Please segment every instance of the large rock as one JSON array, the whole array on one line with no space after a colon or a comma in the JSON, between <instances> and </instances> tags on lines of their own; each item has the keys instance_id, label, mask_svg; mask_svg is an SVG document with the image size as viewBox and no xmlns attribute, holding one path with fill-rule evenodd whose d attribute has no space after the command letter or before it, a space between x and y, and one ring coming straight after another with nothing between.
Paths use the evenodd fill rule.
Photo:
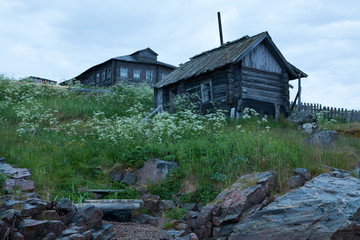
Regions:
<instances>
[{"instance_id":1,"label":"large rock","mask_svg":"<svg viewBox=\"0 0 360 240\"><path fill-rule=\"evenodd\" d=\"M248 219L237 224L229 238L233 240L238 239L246 240L261 239L328 239L359 239L360 233L360 192L355 189L360 189L360 179L354 178L348 173L340 171L334 171L333 173L327 174L323 174L309 181L302 187L292 191L276 199L275 201L254 214Z\"/></svg>"},{"instance_id":2,"label":"large rock","mask_svg":"<svg viewBox=\"0 0 360 240\"><path fill-rule=\"evenodd\" d=\"M156 183L160 180L165 178L167 175L173 168L178 167L177 163L173 161L164 161L156 159L150 159L148 160L147 160L142 168L138 170L137 175L137 184L140 185L145 185L149 184Z\"/></svg>"},{"instance_id":3,"label":"large rock","mask_svg":"<svg viewBox=\"0 0 360 240\"><path fill-rule=\"evenodd\" d=\"M187 224L191 226L194 233L200 238L211 238L215 232L216 237L222 237L228 235L231 231L233 227L232 224L237 222L252 208L260 207L260 205L275 187L276 185L276 176L272 171L267 172L245 175L241 177L231 186L220 193L214 201L214 202L205 206L199 214L193 214L193 212L189 212L184 218Z\"/></svg>"},{"instance_id":4,"label":"large rock","mask_svg":"<svg viewBox=\"0 0 360 240\"><path fill-rule=\"evenodd\" d=\"M41 239L50 233L54 233L57 236L61 235L60 234L65 228L64 224L60 221L41 221L30 219L23 219L17 227L19 231L24 237L24 239Z\"/></svg>"},{"instance_id":5,"label":"large rock","mask_svg":"<svg viewBox=\"0 0 360 240\"><path fill-rule=\"evenodd\" d=\"M291 114L291 116L287 119L292 123L296 123L294 124L302 125L308 123L316 123L316 119L314 115L309 112L303 111L299 112L296 112Z\"/></svg>"},{"instance_id":6,"label":"large rock","mask_svg":"<svg viewBox=\"0 0 360 240\"><path fill-rule=\"evenodd\" d=\"M315 146L317 146L325 148L330 148L334 147L334 141L337 140L338 136L337 132L335 131L321 131L310 136L304 140L304 143L307 144Z\"/></svg>"},{"instance_id":7,"label":"large rock","mask_svg":"<svg viewBox=\"0 0 360 240\"><path fill-rule=\"evenodd\" d=\"M230 188L226 189L219 194L215 200L216 204L213 211L213 224L216 226L220 226L226 223L239 221L244 211L255 205L262 203L266 196L268 196L276 184L276 175L272 172L265 172L263 173L257 173L253 175L247 175L243 176L236 181Z\"/></svg>"}]
</instances>

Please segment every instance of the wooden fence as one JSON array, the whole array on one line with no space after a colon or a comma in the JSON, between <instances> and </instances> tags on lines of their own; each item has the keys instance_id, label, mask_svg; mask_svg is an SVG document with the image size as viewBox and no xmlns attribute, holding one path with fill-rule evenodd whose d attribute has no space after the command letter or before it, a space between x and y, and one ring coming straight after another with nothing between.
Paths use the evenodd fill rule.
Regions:
<instances>
[{"instance_id":1,"label":"wooden fence","mask_svg":"<svg viewBox=\"0 0 360 240\"><path fill-rule=\"evenodd\" d=\"M301 108L302 112L304 110L310 112L314 114L318 114L320 113L327 117L328 118L346 122L348 123L355 122L360 122L360 111L356 110L350 110L342 108L338 108L323 106L321 104L305 103L301 103ZM298 110L298 105L296 104L293 110L293 112L299 111Z\"/></svg>"}]
</instances>

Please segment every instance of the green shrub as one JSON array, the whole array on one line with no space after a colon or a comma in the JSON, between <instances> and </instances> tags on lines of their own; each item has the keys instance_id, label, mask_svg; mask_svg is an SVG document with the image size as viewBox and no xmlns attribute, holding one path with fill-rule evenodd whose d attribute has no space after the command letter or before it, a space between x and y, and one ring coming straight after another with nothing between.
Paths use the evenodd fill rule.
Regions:
<instances>
[{"instance_id":1,"label":"green shrub","mask_svg":"<svg viewBox=\"0 0 360 240\"><path fill-rule=\"evenodd\" d=\"M152 186L150 186L149 190L151 194L155 194L160 196L161 198L166 199L172 199L176 196L180 189L182 181L185 175L185 174L182 170L178 168L174 168L167 176L164 180L157 184Z\"/></svg>"},{"instance_id":2,"label":"green shrub","mask_svg":"<svg viewBox=\"0 0 360 240\"><path fill-rule=\"evenodd\" d=\"M175 207L176 208L166 210L163 215L164 217L174 219L179 220L185 215L186 211L181 208L179 206Z\"/></svg>"}]
</instances>

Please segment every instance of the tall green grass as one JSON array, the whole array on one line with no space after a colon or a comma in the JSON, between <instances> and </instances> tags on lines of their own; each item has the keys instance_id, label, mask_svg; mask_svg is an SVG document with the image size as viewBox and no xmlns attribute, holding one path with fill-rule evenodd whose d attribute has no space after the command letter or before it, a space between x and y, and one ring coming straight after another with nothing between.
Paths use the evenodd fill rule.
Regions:
<instances>
[{"instance_id":1,"label":"tall green grass","mask_svg":"<svg viewBox=\"0 0 360 240\"><path fill-rule=\"evenodd\" d=\"M114 93L93 95L80 94L63 88L42 86L26 83L21 84L2 77L0 81L0 156L6 157L10 163L31 169L37 190L41 195L49 200L64 196L77 200L86 196L77 192L77 188L113 187L108 179L107 171L117 164L135 169L140 168L147 159L154 158L176 161L180 167L178 171L170 175L163 183L151 188L152 191L166 198L179 197L183 201L207 202L212 200L218 192L235 181L241 175L254 172L272 170L276 172L279 178L277 190L282 193L287 191L286 181L296 167L307 167L316 175L324 171L320 166L323 165L350 170L352 166L356 166L359 159L360 143L358 139L341 135L333 149L323 149L313 146L304 145L303 141L309 134L299 132L296 126L291 125L284 118L277 122L254 116L249 119L242 119L235 121L226 120L220 111L211 115L201 116L193 109L181 111L173 115L161 114L153 118L151 122L140 123L140 119L151 111L153 99L152 90L146 86L137 86L122 84L108 89ZM337 124L335 128L347 128L349 125Z\"/></svg>"}]
</instances>

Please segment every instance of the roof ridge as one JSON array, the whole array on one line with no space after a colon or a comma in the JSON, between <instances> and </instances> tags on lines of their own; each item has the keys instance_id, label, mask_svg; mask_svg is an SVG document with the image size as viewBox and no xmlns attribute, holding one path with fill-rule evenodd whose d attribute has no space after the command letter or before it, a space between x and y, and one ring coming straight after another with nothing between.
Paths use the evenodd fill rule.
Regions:
<instances>
[{"instance_id":1,"label":"roof ridge","mask_svg":"<svg viewBox=\"0 0 360 240\"><path fill-rule=\"evenodd\" d=\"M218 47L205 51L190 58L190 60L192 60L204 55L208 54L209 53L223 48L228 46L239 42L240 41L249 40L247 39L258 37L260 35L267 33L267 31L265 31L250 37L251 36L245 35L238 39L231 41L229 41Z\"/></svg>"}]
</instances>

